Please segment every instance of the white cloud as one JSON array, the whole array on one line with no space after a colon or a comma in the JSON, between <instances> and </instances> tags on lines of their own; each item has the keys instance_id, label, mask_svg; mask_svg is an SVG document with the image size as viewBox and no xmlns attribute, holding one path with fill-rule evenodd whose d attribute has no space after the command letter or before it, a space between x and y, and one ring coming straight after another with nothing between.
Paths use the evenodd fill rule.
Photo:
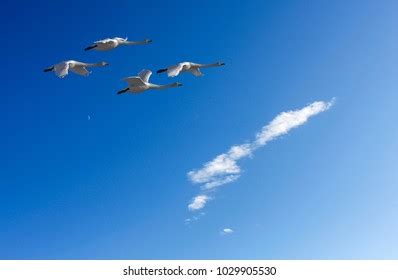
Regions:
<instances>
[{"instance_id":1,"label":"white cloud","mask_svg":"<svg viewBox=\"0 0 398 280\"><path fill-rule=\"evenodd\" d=\"M232 182L239 178L239 175L241 171L239 166L237 164L237 160L244 157L251 155L252 149L251 145L247 144L243 144L238 146L232 146L228 152L220 155L211 161L205 164L203 168L199 170L193 171L188 172L188 176L193 183L202 183L204 189L209 189Z\"/></svg>"},{"instance_id":2,"label":"white cloud","mask_svg":"<svg viewBox=\"0 0 398 280\"><path fill-rule=\"evenodd\" d=\"M192 199L192 201L188 206L189 210L194 211L198 210L204 207L207 202L210 198L206 195L198 195Z\"/></svg>"},{"instance_id":3,"label":"white cloud","mask_svg":"<svg viewBox=\"0 0 398 280\"><path fill-rule=\"evenodd\" d=\"M327 110L334 104L334 99L330 102L317 101L299 110L283 112L279 114L269 123L263 127L259 133L257 133L254 142L232 146L227 152L217 156L212 160L204 164L202 168L188 172L188 178L195 184L200 184L203 191L213 190L218 187L225 184L230 183L236 180L240 177L241 170L236 161L252 155L254 151L280 136L287 134L290 130L306 123L309 118ZM192 202L188 207L191 211L193 211L203 208L208 200L207 196L202 194L195 197Z\"/></svg>"},{"instance_id":4,"label":"white cloud","mask_svg":"<svg viewBox=\"0 0 398 280\"><path fill-rule=\"evenodd\" d=\"M222 235L225 235L234 233L234 230L233 230L229 228L224 228L221 232Z\"/></svg>"},{"instance_id":5,"label":"white cloud","mask_svg":"<svg viewBox=\"0 0 398 280\"><path fill-rule=\"evenodd\" d=\"M197 215L195 215L189 218L186 218L184 221L186 225L190 225L189 224L197 221L202 218L205 214L205 212L201 212Z\"/></svg>"},{"instance_id":6,"label":"white cloud","mask_svg":"<svg viewBox=\"0 0 398 280\"><path fill-rule=\"evenodd\" d=\"M223 178L219 178L210 182L205 183L202 187L203 190L210 190L217 187L225 184L230 183L236 180L241 176L237 174L236 175L232 175L224 176Z\"/></svg>"},{"instance_id":7,"label":"white cloud","mask_svg":"<svg viewBox=\"0 0 398 280\"><path fill-rule=\"evenodd\" d=\"M261 132L256 135L256 139L252 145L252 149L255 149L264 145L268 142L280 136L288 133L291 129L299 126L303 124L311 117L327 110L333 105L333 100L330 102L323 102L321 101L315 102L299 110L293 111L283 112L278 115L267 125L262 128Z\"/></svg>"}]
</instances>

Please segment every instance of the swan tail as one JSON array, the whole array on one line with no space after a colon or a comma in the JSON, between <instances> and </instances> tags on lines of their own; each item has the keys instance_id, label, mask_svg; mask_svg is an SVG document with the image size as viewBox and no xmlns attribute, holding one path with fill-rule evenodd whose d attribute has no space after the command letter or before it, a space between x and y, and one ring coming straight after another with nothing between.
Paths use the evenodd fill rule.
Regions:
<instances>
[{"instance_id":1,"label":"swan tail","mask_svg":"<svg viewBox=\"0 0 398 280\"><path fill-rule=\"evenodd\" d=\"M156 72L157 74L162 73L167 71L167 68L163 68L165 69L160 69Z\"/></svg>"},{"instance_id":2,"label":"swan tail","mask_svg":"<svg viewBox=\"0 0 398 280\"><path fill-rule=\"evenodd\" d=\"M83 50L87 51L93 49L97 47L97 45L92 45L87 47Z\"/></svg>"}]
</instances>

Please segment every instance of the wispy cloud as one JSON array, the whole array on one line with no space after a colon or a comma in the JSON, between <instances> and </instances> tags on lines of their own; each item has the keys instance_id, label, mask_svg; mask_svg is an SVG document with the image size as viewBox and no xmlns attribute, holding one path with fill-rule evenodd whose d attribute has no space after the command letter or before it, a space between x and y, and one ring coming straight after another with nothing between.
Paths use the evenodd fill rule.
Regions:
<instances>
[{"instance_id":1,"label":"wispy cloud","mask_svg":"<svg viewBox=\"0 0 398 280\"><path fill-rule=\"evenodd\" d=\"M234 233L234 232L235 231L230 228L225 228L219 233L222 235L226 235Z\"/></svg>"},{"instance_id":2,"label":"wispy cloud","mask_svg":"<svg viewBox=\"0 0 398 280\"><path fill-rule=\"evenodd\" d=\"M205 212L200 212L200 213L189 218L186 218L184 221L186 225L188 225L201 219L205 214Z\"/></svg>"},{"instance_id":3,"label":"wispy cloud","mask_svg":"<svg viewBox=\"0 0 398 280\"><path fill-rule=\"evenodd\" d=\"M227 152L217 156L212 160L204 164L202 168L188 172L188 178L195 184L201 184L202 193L193 198L192 202L188 206L189 210L194 211L203 208L209 199L205 192L216 189L218 187L236 180L240 177L241 169L237 163L241 159L252 155L254 151L280 136L287 134L290 130L306 123L309 118L327 110L333 105L333 100L329 102L317 101L299 110L283 112L279 114L269 123L262 128L256 135L255 139L250 143L232 146Z\"/></svg>"},{"instance_id":4,"label":"wispy cloud","mask_svg":"<svg viewBox=\"0 0 398 280\"><path fill-rule=\"evenodd\" d=\"M199 195L193 198L191 202L188 206L189 210L194 211L198 210L202 208L206 205L207 201L211 198L209 196L205 195L201 194L203 195Z\"/></svg>"}]
</instances>

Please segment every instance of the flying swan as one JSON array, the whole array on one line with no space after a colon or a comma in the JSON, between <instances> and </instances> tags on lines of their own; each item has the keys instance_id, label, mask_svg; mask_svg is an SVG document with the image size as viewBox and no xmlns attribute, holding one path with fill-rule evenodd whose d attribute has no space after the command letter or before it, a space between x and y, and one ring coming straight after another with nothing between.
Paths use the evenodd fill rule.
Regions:
<instances>
[{"instance_id":1,"label":"flying swan","mask_svg":"<svg viewBox=\"0 0 398 280\"><path fill-rule=\"evenodd\" d=\"M152 73L150 70L145 70L145 69L138 73L138 76L133 76L122 79L128 83L128 87L124 89L117 92L117 94L121 94L126 92L139 93L151 89L163 89L182 86L182 84L177 82L175 83L164 85L159 85L153 84L148 82L150 77Z\"/></svg>"},{"instance_id":2,"label":"flying swan","mask_svg":"<svg viewBox=\"0 0 398 280\"><path fill-rule=\"evenodd\" d=\"M127 38L113 37L115 38L107 38L102 40L96 41L92 44L84 49L86 51L93 49L100 51L105 51L113 49L121 45L138 45L147 44L152 42L152 40L148 39L146 39L142 41L128 41Z\"/></svg>"},{"instance_id":3,"label":"flying swan","mask_svg":"<svg viewBox=\"0 0 398 280\"><path fill-rule=\"evenodd\" d=\"M106 62L90 63L85 63L73 60L67 60L69 61L64 61L54 65L48 68L44 69L44 72L54 72L56 76L60 77L58 78L63 78L67 75L69 70L75 73L76 74L84 76L88 76L91 72L86 69L86 67L103 67L108 65L108 63Z\"/></svg>"},{"instance_id":4,"label":"flying swan","mask_svg":"<svg viewBox=\"0 0 398 280\"><path fill-rule=\"evenodd\" d=\"M167 72L168 77L173 77L177 76L181 72L189 72L194 75L197 76L201 76L203 75L200 70L200 68L212 67L216 67L225 65L226 64L222 62L218 62L210 64L201 64L190 62L182 62L175 65L162 69L158 70L157 73Z\"/></svg>"}]
</instances>

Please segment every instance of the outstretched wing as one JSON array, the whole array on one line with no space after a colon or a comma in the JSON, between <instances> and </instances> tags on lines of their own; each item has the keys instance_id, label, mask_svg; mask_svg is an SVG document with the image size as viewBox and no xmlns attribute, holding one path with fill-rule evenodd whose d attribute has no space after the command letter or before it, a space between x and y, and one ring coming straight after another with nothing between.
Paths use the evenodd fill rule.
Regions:
<instances>
[{"instance_id":1,"label":"outstretched wing","mask_svg":"<svg viewBox=\"0 0 398 280\"><path fill-rule=\"evenodd\" d=\"M67 74L68 76L69 64L66 62L62 62L57 64L54 66L54 71L56 75L60 78L64 78Z\"/></svg>"},{"instance_id":2,"label":"outstretched wing","mask_svg":"<svg viewBox=\"0 0 398 280\"><path fill-rule=\"evenodd\" d=\"M146 86L146 85L142 79L142 78L137 76L133 76L131 77L127 77L122 80L126 81L128 83L129 87L137 87Z\"/></svg>"},{"instance_id":3,"label":"outstretched wing","mask_svg":"<svg viewBox=\"0 0 398 280\"><path fill-rule=\"evenodd\" d=\"M88 76L91 72L88 71L84 66L76 65L75 66L70 68L71 71L77 74L84 76Z\"/></svg>"},{"instance_id":4,"label":"outstretched wing","mask_svg":"<svg viewBox=\"0 0 398 280\"><path fill-rule=\"evenodd\" d=\"M181 63L178 64L173 66L172 66L168 68L167 73L168 77L174 77L178 75L179 75L179 74L183 68L183 64Z\"/></svg>"},{"instance_id":5,"label":"outstretched wing","mask_svg":"<svg viewBox=\"0 0 398 280\"><path fill-rule=\"evenodd\" d=\"M144 82L148 82L150 77L152 73L150 70L147 70L145 69L141 71L138 75Z\"/></svg>"},{"instance_id":6,"label":"outstretched wing","mask_svg":"<svg viewBox=\"0 0 398 280\"><path fill-rule=\"evenodd\" d=\"M203 76L203 75L199 68L195 67L191 67L189 70L192 74L198 77L199 76Z\"/></svg>"},{"instance_id":7,"label":"outstretched wing","mask_svg":"<svg viewBox=\"0 0 398 280\"><path fill-rule=\"evenodd\" d=\"M105 39L100 40L93 42L96 44L107 43L113 40L109 38L107 38Z\"/></svg>"}]
</instances>

